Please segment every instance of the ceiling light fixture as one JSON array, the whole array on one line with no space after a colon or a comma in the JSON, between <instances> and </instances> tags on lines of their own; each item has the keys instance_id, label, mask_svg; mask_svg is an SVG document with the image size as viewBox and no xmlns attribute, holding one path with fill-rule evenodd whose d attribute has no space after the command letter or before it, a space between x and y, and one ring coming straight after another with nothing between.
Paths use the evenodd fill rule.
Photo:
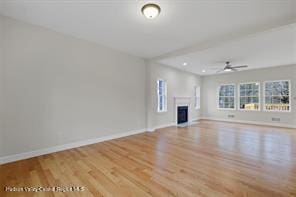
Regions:
<instances>
[{"instance_id":1,"label":"ceiling light fixture","mask_svg":"<svg viewBox=\"0 0 296 197\"><path fill-rule=\"evenodd\" d=\"M233 70L229 68L225 68L224 71L227 72L231 72Z\"/></svg>"},{"instance_id":2,"label":"ceiling light fixture","mask_svg":"<svg viewBox=\"0 0 296 197\"><path fill-rule=\"evenodd\" d=\"M186 66L188 64L185 62L184 61L183 66Z\"/></svg>"},{"instance_id":3,"label":"ceiling light fixture","mask_svg":"<svg viewBox=\"0 0 296 197\"><path fill-rule=\"evenodd\" d=\"M202 72L205 73L206 71L207 70L203 69Z\"/></svg>"},{"instance_id":4,"label":"ceiling light fixture","mask_svg":"<svg viewBox=\"0 0 296 197\"><path fill-rule=\"evenodd\" d=\"M149 3L150 4L145 4L142 8L141 10L144 16L149 19L153 19L157 17L160 13L161 9L157 4Z\"/></svg>"}]
</instances>

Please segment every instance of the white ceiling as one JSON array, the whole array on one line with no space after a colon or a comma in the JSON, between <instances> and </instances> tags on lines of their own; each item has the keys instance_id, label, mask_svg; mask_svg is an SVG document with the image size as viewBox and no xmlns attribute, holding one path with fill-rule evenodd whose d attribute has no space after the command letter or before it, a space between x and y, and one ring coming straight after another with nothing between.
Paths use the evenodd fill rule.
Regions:
<instances>
[{"instance_id":1,"label":"white ceiling","mask_svg":"<svg viewBox=\"0 0 296 197\"><path fill-rule=\"evenodd\" d=\"M161 63L179 68L201 75L206 75L217 74L216 72L224 67L226 61L230 61L233 66L240 65L248 65L249 67L245 69L239 69L242 70L253 69L276 66L280 66L296 64L296 23L293 24L247 36L243 38L226 42L222 44L194 52L181 55L178 55L160 60ZM188 66L182 66L185 61ZM207 71L204 73L201 71L203 70Z\"/></svg>"},{"instance_id":2,"label":"white ceiling","mask_svg":"<svg viewBox=\"0 0 296 197\"><path fill-rule=\"evenodd\" d=\"M236 49L253 48L258 45L250 46L243 42L241 46L229 46L223 49L233 49L233 54L227 53L220 53L222 49L216 48L209 51L198 52L194 55L190 54L181 57L173 56L174 51L186 50L189 47L195 46L234 35L243 35L259 31L266 28L278 26L291 23L296 17L296 0L165 0L156 0L151 2L158 3L161 7L162 11L159 17L154 20L148 20L141 15L140 8L149 1L125 0L0 0L0 13L7 16L52 29L56 31L82 38L144 58L160 57L171 58L161 61L177 67L181 58L186 58L191 61L192 71L198 73L201 63L206 66L212 66L207 62L217 60L225 60L229 58L234 58L234 63L245 63L253 66L253 62L249 61L250 55L245 57L243 53L251 51L241 50L239 54ZM276 49L269 54L276 54ZM270 47L277 48L273 45L269 44ZM273 63L279 63L274 60ZM288 41L286 37L284 41ZM262 51L262 55L266 55ZM275 42L280 45L281 43ZM201 58L202 55L206 56Z\"/></svg>"}]
</instances>

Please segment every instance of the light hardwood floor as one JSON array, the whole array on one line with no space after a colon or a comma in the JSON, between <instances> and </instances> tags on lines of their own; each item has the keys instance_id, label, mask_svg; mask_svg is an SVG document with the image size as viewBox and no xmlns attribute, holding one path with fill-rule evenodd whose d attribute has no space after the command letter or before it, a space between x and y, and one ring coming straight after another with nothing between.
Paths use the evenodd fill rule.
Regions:
<instances>
[{"instance_id":1,"label":"light hardwood floor","mask_svg":"<svg viewBox=\"0 0 296 197\"><path fill-rule=\"evenodd\" d=\"M215 197L234 196L277 196L296 196L296 130L280 128L209 121L201 121L200 123L186 128L179 128L173 127L157 130L156 132L140 134L96 144L47 155L8 164L0 166L1 179L3 186L13 186L17 187L28 186L80 186L87 187L86 191L71 193L53 193L49 192L37 193L27 193L5 192L1 191L0 196L31 196L35 195L40 196L133 196L137 197L148 196L211 196Z\"/></svg>"}]
</instances>

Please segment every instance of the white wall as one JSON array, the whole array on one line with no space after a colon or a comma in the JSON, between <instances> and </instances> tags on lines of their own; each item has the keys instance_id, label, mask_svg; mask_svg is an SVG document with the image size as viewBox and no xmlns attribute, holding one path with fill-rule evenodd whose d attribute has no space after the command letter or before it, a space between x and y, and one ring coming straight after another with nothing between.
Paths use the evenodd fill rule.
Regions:
<instances>
[{"instance_id":1,"label":"white wall","mask_svg":"<svg viewBox=\"0 0 296 197\"><path fill-rule=\"evenodd\" d=\"M283 67L278 67L238 72L226 74L209 76L203 77L202 100L202 111L203 117L208 117L218 119L241 120L246 121L250 121L286 126L296 126L296 66L281 66ZM292 84L292 104L292 113L276 112L267 112L241 111L237 110L233 111L227 110L217 110L217 89L220 84L230 83L253 82L260 82L261 90L261 105L263 102L263 81L274 80L280 80L283 79L290 79ZM271 121L272 117L277 117L281 118L281 122L277 123ZM236 118L228 118L228 114L234 114ZM237 104L238 107L238 101Z\"/></svg>"},{"instance_id":2,"label":"white wall","mask_svg":"<svg viewBox=\"0 0 296 197\"><path fill-rule=\"evenodd\" d=\"M5 134L1 137L4 141L0 156L9 155L45 148L82 140L97 138L113 134L146 128L145 77L145 61L83 40L61 34L36 26L31 25L0 16L2 28L4 32L5 41L0 43L4 48L5 57L4 64L5 85L4 89L5 101ZM3 79L1 75L1 84Z\"/></svg>"},{"instance_id":3,"label":"white wall","mask_svg":"<svg viewBox=\"0 0 296 197\"><path fill-rule=\"evenodd\" d=\"M175 115L174 96L181 96L194 97L194 86L202 86L202 116L220 119L227 119L227 114L235 114L235 120L241 120L271 123L271 117L280 117L284 125L296 125L295 98L292 101L292 113L278 113L227 111L217 110L216 100L217 88L220 83L237 83L242 82L287 79L292 79L292 98L296 96L296 66L289 66L203 77L160 64L145 61L141 59L73 37L64 35L42 28L0 16L0 157L56 146L88 139L93 139L134 130L152 129L175 123ZM157 113L156 81L160 78L166 80L168 87L168 111L164 113ZM201 117L201 111L192 107L190 113L191 120ZM193 107L193 98L191 103Z\"/></svg>"},{"instance_id":4,"label":"white wall","mask_svg":"<svg viewBox=\"0 0 296 197\"><path fill-rule=\"evenodd\" d=\"M189 115L192 119L197 119L200 115L200 110L194 109L194 104L193 100L194 94L194 87L201 85L200 77L194 74L184 71L152 62L149 62L147 69L147 129L152 130L155 128L173 124L175 123L175 112L174 97L181 96L192 97L191 102L192 109ZM168 108L167 112L161 113L157 113L157 79L164 79L167 83Z\"/></svg>"},{"instance_id":5,"label":"white wall","mask_svg":"<svg viewBox=\"0 0 296 197\"><path fill-rule=\"evenodd\" d=\"M3 27L3 22L1 16L0 19L0 157L4 154L3 139L4 126L3 125L4 114L3 110L4 104L4 97L3 93L4 83L4 76L3 72L4 66L4 62L3 45L4 47L3 41L4 43L3 32L4 28Z\"/></svg>"}]
</instances>

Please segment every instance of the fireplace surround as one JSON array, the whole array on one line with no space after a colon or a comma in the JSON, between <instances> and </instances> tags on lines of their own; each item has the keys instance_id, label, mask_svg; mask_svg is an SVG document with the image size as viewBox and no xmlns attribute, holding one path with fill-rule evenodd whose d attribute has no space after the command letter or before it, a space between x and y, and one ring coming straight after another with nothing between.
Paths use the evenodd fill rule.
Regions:
<instances>
[{"instance_id":1,"label":"fireplace surround","mask_svg":"<svg viewBox=\"0 0 296 197\"><path fill-rule=\"evenodd\" d=\"M182 97L176 96L174 97L175 113L175 123L176 125L184 123L189 123L191 120L190 114L191 106L191 101L192 101L191 97L181 96ZM180 109L180 114L178 112ZM180 115L180 117L178 116Z\"/></svg>"}]
</instances>

